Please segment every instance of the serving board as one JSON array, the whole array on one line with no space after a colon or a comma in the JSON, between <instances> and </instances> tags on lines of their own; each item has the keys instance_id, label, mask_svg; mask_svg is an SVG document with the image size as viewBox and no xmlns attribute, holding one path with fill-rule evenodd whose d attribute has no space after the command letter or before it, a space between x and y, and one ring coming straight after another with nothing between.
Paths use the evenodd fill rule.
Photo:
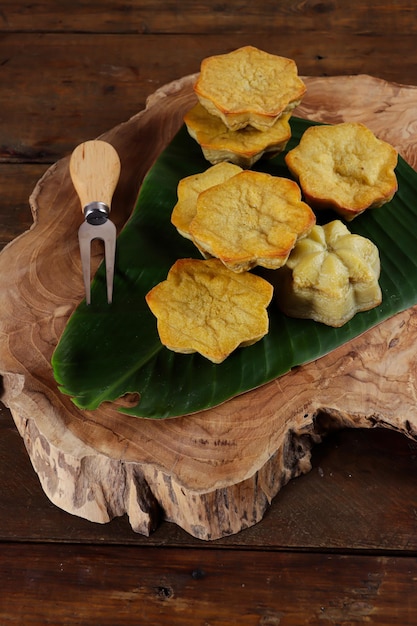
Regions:
<instances>
[{"instance_id":1,"label":"serving board","mask_svg":"<svg viewBox=\"0 0 417 626\"><path fill-rule=\"evenodd\" d=\"M70 315L84 295L77 236L82 217L78 199L70 181L67 157L52 166L38 183L30 199L34 226L7 246L0 255L0 372L3 377L2 401L9 407L45 493L56 505L69 512L100 524L127 513L133 531L149 536L162 519L171 520L199 539L210 540L238 532L260 521L274 496L290 479L309 470L311 449L330 429L344 427L360 428L388 427L417 439L417 403L416 372L417 306L395 316L316 361L296 369L274 381L204 412L162 421L133 418L119 413L118 406L137 400L125 397L115 404L105 404L95 411L81 411L57 389L49 360ZM308 91L294 115L322 122L362 121L380 137L395 146L412 167L417 168L417 87L398 85L364 75L326 78L304 77ZM196 76L190 75L163 87L150 97L145 110L101 136L115 146L121 158L122 174L112 207L112 218L120 231L132 211L141 181L155 159L181 126L183 115L195 102L192 86ZM98 247L93 253L93 266L97 267L102 257Z\"/></svg>"}]
</instances>

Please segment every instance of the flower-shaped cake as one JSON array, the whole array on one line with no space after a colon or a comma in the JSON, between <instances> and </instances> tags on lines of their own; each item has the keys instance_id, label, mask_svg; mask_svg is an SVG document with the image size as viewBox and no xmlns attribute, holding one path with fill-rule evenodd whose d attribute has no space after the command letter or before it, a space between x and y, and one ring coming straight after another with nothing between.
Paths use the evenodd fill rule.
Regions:
<instances>
[{"instance_id":1,"label":"flower-shaped cake","mask_svg":"<svg viewBox=\"0 0 417 626\"><path fill-rule=\"evenodd\" d=\"M171 350L182 353L190 353L197 352L215 363L220 363L238 347L251 345L263 337L268 331L269 323L267 307L271 300L273 292L271 284L262 278L250 273L237 274L229 270L217 259L202 260L192 259L180 259L171 267L166 280L155 286L146 296L146 302L157 319L157 327L161 343Z\"/></svg>"},{"instance_id":2,"label":"flower-shaped cake","mask_svg":"<svg viewBox=\"0 0 417 626\"><path fill-rule=\"evenodd\" d=\"M380 271L379 253L377 247L368 239L359 235L351 234L345 225L338 219L323 226L315 225L307 237L297 243L288 260L286 266L278 271L277 302L282 311L290 317L309 318L333 327L341 326L351 319L357 312L368 310L380 304L382 299L381 289L378 282Z\"/></svg>"},{"instance_id":3,"label":"flower-shaped cake","mask_svg":"<svg viewBox=\"0 0 417 626\"><path fill-rule=\"evenodd\" d=\"M234 131L249 125L261 130L271 127L283 113L288 113L299 104L306 90L305 85L298 75L296 64L293 60L267 53L252 46L245 46L229 53L208 57L202 60L199 76L194 86L195 92L201 104L213 115L219 116L227 127Z\"/></svg>"},{"instance_id":4,"label":"flower-shaped cake","mask_svg":"<svg viewBox=\"0 0 417 626\"><path fill-rule=\"evenodd\" d=\"M249 168L264 155L274 155L284 150L291 135L291 128L289 122L290 114L282 115L272 126L265 130L258 130L250 126L234 131L230 130L219 117L211 114L199 103L185 114L184 121L190 135L201 147L204 157L212 164L227 161L234 163L243 168Z\"/></svg>"},{"instance_id":5,"label":"flower-shaped cake","mask_svg":"<svg viewBox=\"0 0 417 626\"><path fill-rule=\"evenodd\" d=\"M192 238L198 248L219 259L230 269L237 272L246 271L258 265L272 269L280 267L285 263L290 252L299 238L305 236L315 224L315 216L310 207L301 200L301 190L294 181L251 170L244 170L222 183L211 187L198 195L196 215L191 222L189 229Z\"/></svg>"},{"instance_id":6,"label":"flower-shaped cake","mask_svg":"<svg viewBox=\"0 0 417 626\"><path fill-rule=\"evenodd\" d=\"M381 206L393 198L398 186L394 170L397 164L398 152L389 144L379 139L364 124L353 122L345 122L335 125L311 126L304 132L298 145L285 156L286 164L301 186L306 200L313 208L322 208L333 209L340 215L349 221L367 209Z\"/></svg>"}]
</instances>

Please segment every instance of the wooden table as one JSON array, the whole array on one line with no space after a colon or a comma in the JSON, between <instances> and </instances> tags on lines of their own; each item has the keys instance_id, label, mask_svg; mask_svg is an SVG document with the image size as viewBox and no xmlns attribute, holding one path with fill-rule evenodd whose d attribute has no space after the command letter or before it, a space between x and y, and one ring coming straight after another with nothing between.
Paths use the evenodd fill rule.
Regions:
<instances>
[{"instance_id":1,"label":"wooden table","mask_svg":"<svg viewBox=\"0 0 417 626\"><path fill-rule=\"evenodd\" d=\"M148 538L133 532L124 517L101 526L67 514L50 503L40 485L8 409L0 403L0 624L198 624L217 625L386 624L417 624L416 582L417 578L417 442L386 430L337 431L314 449L312 472L290 482L276 497L262 522L238 534L208 543L194 539L178 527L165 522ZM177 7L165 2L121 3L56 2L46 1L33 4L4 1L1 8L0 73L1 164L0 231L1 248L32 225L27 197L50 164L69 154L78 143L103 133L144 108L147 97L159 87L182 76L197 72L202 58L249 44L296 59L300 74L308 76L366 74L407 85L417 84L417 11L413 3L351 2L348 9L331 2L232 2L221 4L183 2Z\"/></svg>"}]
</instances>

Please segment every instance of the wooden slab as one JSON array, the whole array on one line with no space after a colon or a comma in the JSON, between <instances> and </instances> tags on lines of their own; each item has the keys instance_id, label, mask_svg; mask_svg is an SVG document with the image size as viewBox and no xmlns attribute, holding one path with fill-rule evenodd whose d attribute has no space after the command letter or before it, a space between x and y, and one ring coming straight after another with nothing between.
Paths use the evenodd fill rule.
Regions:
<instances>
[{"instance_id":1,"label":"wooden slab","mask_svg":"<svg viewBox=\"0 0 417 626\"><path fill-rule=\"evenodd\" d=\"M390 427L413 438L417 437L416 352L413 346L417 335L417 307L401 313L324 357L273 382L205 412L161 422L126 417L117 411L117 405L105 405L93 412L76 410L70 399L58 392L49 361L66 321L84 294L76 233L82 218L68 173L68 159L63 159L50 168L31 194L34 227L10 243L0 255L0 372L3 377L3 401L10 409L45 492L54 504L73 514L102 524L127 512L133 530L148 536L163 518L174 522L196 537L208 540L232 534L261 520L272 499L288 480L310 469L310 449L328 430L338 427ZM308 92L295 114L319 121L359 120L367 124L377 135L395 145L412 166L417 167L417 145L413 133L417 114L415 107L417 88L392 84L365 75L348 77L306 78ZM114 199L112 215L119 230L131 213L143 175L180 126L184 112L195 102L192 87L195 76L188 76L159 89L149 100L145 110L102 136L116 146L122 161L122 178Z\"/></svg>"}]
</instances>

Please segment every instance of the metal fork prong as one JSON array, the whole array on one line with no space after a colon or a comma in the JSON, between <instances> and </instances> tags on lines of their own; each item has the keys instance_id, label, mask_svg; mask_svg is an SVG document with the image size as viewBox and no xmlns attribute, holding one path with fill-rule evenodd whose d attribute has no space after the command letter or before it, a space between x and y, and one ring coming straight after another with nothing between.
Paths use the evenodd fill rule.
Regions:
<instances>
[{"instance_id":1,"label":"metal fork prong","mask_svg":"<svg viewBox=\"0 0 417 626\"><path fill-rule=\"evenodd\" d=\"M91 289L90 285L91 279L91 240L92 242L91 233L91 226L85 222L80 227L78 233L79 244L82 267L83 279L85 290L86 303L89 305L91 301Z\"/></svg>"},{"instance_id":2,"label":"metal fork prong","mask_svg":"<svg viewBox=\"0 0 417 626\"><path fill-rule=\"evenodd\" d=\"M105 229L105 236L103 237L105 252L106 277L107 293L107 299L109 304L112 303L113 288L116 244L116 227L112 221L108 220L103 226L103 232Z\"/></svg>"},{"instance_id":3,"label":"metal fork prong","mask_svg":"<svg viewBox=\"0 0 417 626\"><path fill-rule=\"evenodd\" d=\"M108 220L104 223L99 225L92 225L85 221L80 227L78 233L80 251L82 266L86 300L88 306L91 301L91 244L94 239L98 239L102 240L104 244L106 275L107 297L108 303L112 302L114 271L116 240L116 227L112 221Z\"/></svg>"}]
</instances>

